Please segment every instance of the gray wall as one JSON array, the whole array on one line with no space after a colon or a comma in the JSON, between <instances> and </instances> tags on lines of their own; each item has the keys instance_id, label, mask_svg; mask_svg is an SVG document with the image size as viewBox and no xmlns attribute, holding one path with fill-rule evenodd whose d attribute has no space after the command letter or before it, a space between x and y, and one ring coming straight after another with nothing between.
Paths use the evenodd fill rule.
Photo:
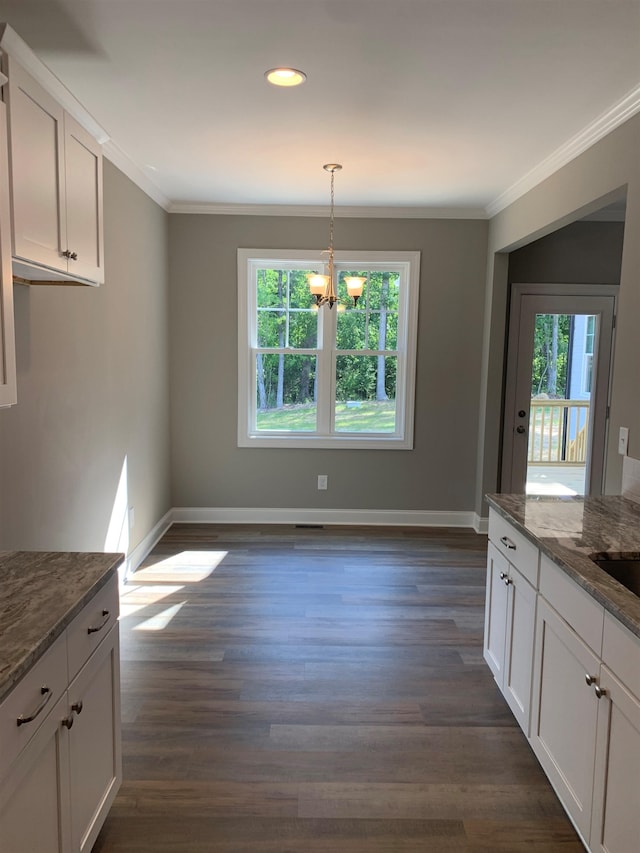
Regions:
<instances>
[{"instance_id":1,"label":"gray wall","mask_svg":"<svg viewBox=\"0 0 640 853\"><path fill-rule=\"evenodd\" d=\"M106 283L98 288L78 287L14 287L18 378L18 406L0 411L0 549L103 550L113 516L111 543L118 541L118 526L127 519L112 514L125 458L128 474L126 503L135 507L135 522L129 541L133 548L170 507L168 410L167 214L108 162L104 164Z\"/></svg>"},{"instance_id":2,"label":"gray wall","mask_svg":"<svg viewBox=\"0 0 640 853\"><path fill-rule=\"evenodd\" d=\"M509 254L509 283L604 284L618 284L620 280L624 231L624 222L574 222L573 223Z\"/></svg>"},{"instance_id":3,"label":"gray wall","mask_svg":"<svg viewBox=\"0 0 640 853\"><path fill-rule=\"evenodd\" d=\"M277 507L468 511L473 510L487 228L486 221L363 219L338 219L336 223L336 249L375 249L418 250L422 252L419 318L415 444L413 451L239 449L237 445L237 248L323 248L329 236L326 219L208 215L171 215L170 220L170 271L172 503L180 507ZM317 492L316 475L329 474L329 491Z\"/></svg>"},{"instance_id":4,"label":"gray wall","mask_svg":"<svg viewBox=\"0 0 640 853\"><path fill-rule=\"evenodd\" d=\"M637 326L640 315L640 159L640 115L636 115L498 214L490 222L479 425L479 449L477 471L476 512L487 514L482 495L496 490L497 485L507 292L508 288L508 253L579 219L619 197L626 190L627 207L620 279L620 288L611 398L611 414L607 451L605 488L608 493L619 493L621 481L621 458L617 453L618 427L624 425L630 428L629 454L640 457L640 395L637 390L640 349Z\"/></svg>"}]
</instances>

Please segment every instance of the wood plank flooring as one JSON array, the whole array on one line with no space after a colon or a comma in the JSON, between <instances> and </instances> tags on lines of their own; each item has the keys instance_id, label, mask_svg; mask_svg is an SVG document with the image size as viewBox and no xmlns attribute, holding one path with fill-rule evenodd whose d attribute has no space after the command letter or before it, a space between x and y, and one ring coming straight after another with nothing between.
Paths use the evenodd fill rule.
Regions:
<instances>
[{"instance_id":1,"label":"wood plank flooring","mask_svg":"<svg viewBox=\"0 0 640 853\"><path fill-rule=\"evenodd\" d=\"M579 853L584 850L482 660L486 539L467 530L260 527L174 524L130 582L122 599L121 637L124 783L94 848L94 853L305 853Z\"/></svg>"}]
</instances>

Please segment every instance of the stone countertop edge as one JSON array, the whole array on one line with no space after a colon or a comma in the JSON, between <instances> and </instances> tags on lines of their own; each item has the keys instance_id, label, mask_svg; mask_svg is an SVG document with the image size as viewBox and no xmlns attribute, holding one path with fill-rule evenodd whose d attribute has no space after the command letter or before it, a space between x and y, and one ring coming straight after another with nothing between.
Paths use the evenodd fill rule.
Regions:
<instances>
[{"instance_id":1,"label":"stone countertop edge","mask_svg":"<svg viewBox=\"0 0 640 853\"><path fill-rule=\"evenodd\" d=\"M53 644L88 602L108 583L125 559L125 554L95 552L0 552L0 614L3 614L7 591L3 582L3 572L8 569L14 571L27 569L40 574L38 592L46 586L46 578L42 575L53 566L59 571L53 574L52 583L61 583L59 573L66 567L72 570L83 570L83 574L76 585L73 596L69 595L70 604L63 600L48 619L42 617L42 609L38 610L38 628L24 631L27 638L24 643L16 643L15 634L28 625L29 614L22 618L23 625L17 620L9 634L15 635L7 637L4 626L0 623L0 703L4 700L11 691ZM15 597L11 602L16 609L21 610L22 602L13 587L9 585Z\"/></svg>"},{"instance_id":2,"label":"stone countertop edge","mask_svg":"<svg viewBox=\"0 0 640 853\"><path fill-rule=\"evenodd\" d=\"M614 550L604 539L599 543L595 540L588 546L578 546L569 535L565 537L545 537L533 532L515 516L500 502L517 497L499 494L486 494L487 503L502 517L509 522L524 536L589 594L634 635L640 638L640 598L620 584L601 569L589 558L589 554ZM618 496L610 496L612 526L617 519L617 508L624 502L637 513L640 509L636 504ZM601 509L607 507L607 496L597 498ZM628 549L630 555L638 552L638 548ZM567 498L558 498L559 508Z\"/></svg>"}]
</instances>

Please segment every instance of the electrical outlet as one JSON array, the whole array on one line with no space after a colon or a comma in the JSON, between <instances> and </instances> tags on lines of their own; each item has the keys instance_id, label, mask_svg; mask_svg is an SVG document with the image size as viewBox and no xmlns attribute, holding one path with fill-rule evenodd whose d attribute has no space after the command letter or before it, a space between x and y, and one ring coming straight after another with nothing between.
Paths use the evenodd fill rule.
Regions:
<instances>
[{"instance_id":1,"label":"electrical outlet","mask_svg":"<svg viewBox=\"0 0 640 853\"><path fill-rule=\"evenodd\" d=\"M318 475L317 486L318 490L328 490L328 475Z\"/></svg>"},{"instance_id":2,"label":"electrical outlet","mask_svg":"<svg viewBox=\"0 0 640 853\"><path fill-rule=\"evenodd\" d=\"M619 432L618 454L626 456L628 452L629 429L625 427L620 427Z\"/></svg>"}]
</instances>

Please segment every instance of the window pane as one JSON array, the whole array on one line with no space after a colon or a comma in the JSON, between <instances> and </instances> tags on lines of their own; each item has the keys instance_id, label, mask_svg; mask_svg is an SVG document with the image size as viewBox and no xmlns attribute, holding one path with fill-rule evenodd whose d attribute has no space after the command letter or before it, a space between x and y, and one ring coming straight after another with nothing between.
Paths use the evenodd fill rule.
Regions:
<instances>
[{"instance_id":1,"label":"window pane","mask_svg":"<svg viewBox=\"0 0 640 853\"><path fill-rule=\"evenodd\" d=\"M318 314L317 310L308 309L304 311L298 310L289 312L289 329L288 346L294 348L316 348L317 344L317 336Z\"/></svg>"},{"instance_id":2,"label":"window pane","mask_svg":"<svg viewBox=\"0 0 640 853\"><path fill-rule=\"evenodd\" d=\"M399 274L395 272L372 272L370 277L369 286L369 296L367 305L371 309L380 310L378 309L394 310L398 310L399 280Z\"/></svg>"},{"instance_id":3,"label":"window pane","mask_svg":"<svg viewBox=\"0 0 640 853\"><path fill-rule=\"evenodd\" d=\"M266 310L259 310L257 319L258 321L258 327L257 342L259 347L278 347L283 348L286 344L286 314L284 311Z\"/></svg>"},{"instance_id":4,"label":"window pane","mask_svg":"<svg viewBox=\"0 0 640 853\"><path fill-rule=\"evenodd\" d=\"M337 316L337 332L336 343L337 349L346 350L356 350L369 348L367 344L366 328L367 326L367 315L365 311L358 309L349 308L344 311L339 312Z\"/></svg>"},{"instance_id":5,"label":"window pane","mask_svg":"<svg viewBox=\"0 0 640 853\"><path fill-rule=\"evenodd\" d=\"M287 280L287 270L261 269L257 273L257 304L259 308L268 307L277 307L284 308L286 304Z\"/></svg>"},{"instance_id":6,"label":"window pane","mask_svg":"<svg viewBox=\"0 0 640 853\"><path fill-rule=\"evenodd\" d=\"M258 430L274 430L292 432L315 431L317 422L315 396L316 356L256 353L256 425Z\"/></svg>"},{"instance_id":7,"label":"window pane","mask_svg":"<svg viewBox=\"0 0 640 853\"><path fill-rule=\"evenodd\" d=\"M396 429L396 375L397 357L345 355L336 357L336 383L335 428L337 432L393 433Z\"/></svg>"},{"instance_id":8,"label":"window pane","mask_svg":"<svg viewBox=\"0 0 640 853\"><path fill-rule=\"evenodd\" d=\"M292 270L290 273L290 307L294 308L309 309L313 303L313 299L310 292L307 277L309 270Z\"/></svg>"},{"instance_id":9,"label":"window pane","mask_svg":"<svg viewBox=\"0 0 640 853\"><path fill-rule=\"evenodd\" d=\"M369 322L368 349L393 350L397 348L398 315L387 311L371 312Z\"/></svg>"}]
</instances>

